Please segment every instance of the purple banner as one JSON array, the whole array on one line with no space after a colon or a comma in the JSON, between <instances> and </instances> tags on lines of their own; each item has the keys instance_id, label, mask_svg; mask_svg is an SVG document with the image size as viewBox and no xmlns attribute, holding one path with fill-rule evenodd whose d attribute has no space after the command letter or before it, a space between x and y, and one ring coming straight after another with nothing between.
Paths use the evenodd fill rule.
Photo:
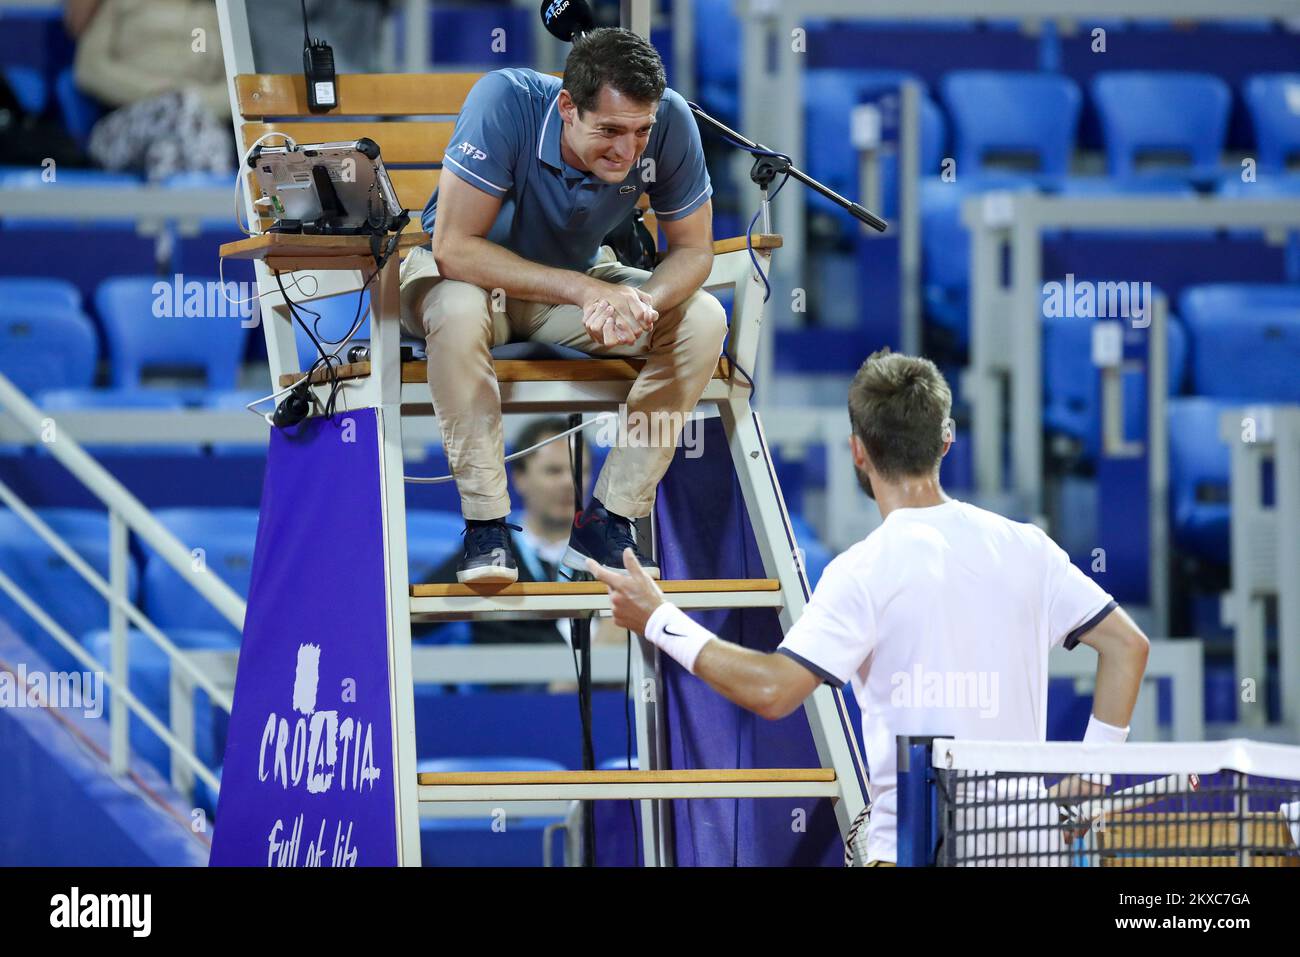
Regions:
<instances>
[{"instance_id":1,"label":"purple banner","mask_svg":"<svg viewBox=\"0 0 1300 957\"><path fill-rule=\"evenodd\" d=\"M386 596L378 432L375 409L366 409L308 421L290 430L272 430L250 589L210 862L214 865L273 866L389 866L397 864L396 802L389 692Z\"/></svg>"},{"instance_id":2,"label":"purple banner","mask_svg":"<svg viewBox=\"0 0 1300 957\"><path fill-rule=\"evenodd\" d=\"M731 460L721 420L715 418L704 421L702 454L691 458L680 448L660 487L655 511L660 563L664 579L763 578L763 566ZM744 866L837 865L842 863L842 845L831 801L817 798L777 799L692 799L673 802L676 863L681 866ZM670 767L678 769L816 767L820 764L804 709L773 723L728 701L667 657L661 655ZM777 611L770 609L695 611L690 616L725 640L760 651L773 651L783 638Z\"/></svg>"}]
</instances>

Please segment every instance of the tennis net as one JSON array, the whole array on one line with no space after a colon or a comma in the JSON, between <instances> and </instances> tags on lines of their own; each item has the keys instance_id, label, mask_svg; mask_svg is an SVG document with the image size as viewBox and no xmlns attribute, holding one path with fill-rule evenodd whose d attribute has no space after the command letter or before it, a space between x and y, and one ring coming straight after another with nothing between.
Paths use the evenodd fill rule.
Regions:
<instances>
[{"instance_id":1,"label":"tennis net","mask_svg":"<svg viewBox=\"0 0 1300 957\"><path fill-rule=\"evenodd\" d=\"M970 741L940 738L923 740L925 786L899 789L917 798L907 810L900 805L900 856L910 847L912 862L959 866L1300 866L1300 748L1239 740L1202 743L1098 745L1064 742L1041 743Z\"/></svg>"}]
</instances>

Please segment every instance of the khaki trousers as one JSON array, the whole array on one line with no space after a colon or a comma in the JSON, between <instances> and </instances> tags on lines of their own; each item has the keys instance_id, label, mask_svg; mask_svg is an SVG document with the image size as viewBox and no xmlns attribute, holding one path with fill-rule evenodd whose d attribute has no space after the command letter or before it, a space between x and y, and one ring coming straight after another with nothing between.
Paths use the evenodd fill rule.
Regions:
<instances>
[{"instance_id":1,"label":"khaki trousers","mask_svg":"<svg viewBox=\"0 0 1300 957\"><path fill-rule=\"evenodd\" d=\"M401 267L401 323L408 334L425 338L432 400L465 518L482 520L504 516L511 510L506 479L500 391L489 349L510 341L531 340L567 346L595 356L638 356L647 359L627 399L627 415L653 424L640 432L653 440L617 444L610 451L596 483L595 496L612 512L631 518L645 517L652 510L657 486L672 458L683 418L690 413L714 373L726 331L726 313L716 298L700 289L675 309L661 313L653 328L631 344L606 347L593 341L583 327L581 306L538 303L505 297L468 283L442 278L428 249L415 248ZM610 248L602 246L598 262L587 273L609 283L641 285L651 273L619 264Z\"/></svg>"}]
</instances>

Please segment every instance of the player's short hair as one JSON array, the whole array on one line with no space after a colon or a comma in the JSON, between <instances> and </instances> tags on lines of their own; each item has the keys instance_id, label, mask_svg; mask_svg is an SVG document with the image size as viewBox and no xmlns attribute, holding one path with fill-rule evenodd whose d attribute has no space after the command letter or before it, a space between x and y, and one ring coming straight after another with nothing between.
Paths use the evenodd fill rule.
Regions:
<instances>
[{"instance_id":1,"label":"player's short hair","mask_svg":"<svg viewBox=\"0 0 1300 957\"><path fill-rule=\"evenodd\" d=\"M938 468L950 424L951 390L939 369L929 359L893 353L885 348L870 355L857 372L849 389L848 406L852 428L865 447L876 470L887 480L933 474Z\"/></svg>"},{"instance_id":2,"label":"player's short hair","mask_svg":"<svg viewBox=\"0 0 1300 957\"><path fill-rule=\"evenodd\" d=\"M586 34L575 42L566 60L563 83L579 112L583 113L596 109L603 86L608 85L626 97L640 103L653 103L660 100L666 87L666 77L662 61L657 51L648 41L633 31L621 28L598 28Z\"/></svg>"}]
</instances>

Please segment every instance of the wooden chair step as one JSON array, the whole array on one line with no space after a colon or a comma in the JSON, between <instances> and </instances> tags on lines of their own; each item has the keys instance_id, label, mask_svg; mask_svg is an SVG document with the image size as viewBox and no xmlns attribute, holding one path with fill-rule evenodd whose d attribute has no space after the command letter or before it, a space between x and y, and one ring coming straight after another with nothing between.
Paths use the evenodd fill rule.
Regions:
<instances>
[{"instance_id":1,"label":"wooden chair step","mask_svg":"<svg viewBox=\"0 0 1300 957\"><path fill-rule=\"evenodd\" d=\"M564 618L608 611L611 604L606 586L594 581L517 583L508 585L418 584L410 588L412 621L421 622L497 619ZM719 579L715 580L670 580L661 582L660 587L680 608L692 610L751 607L781 608L783 604L779 581L775 579Z\"/></svg>"},{"instance_id":2,"label":"wooden chair step","mask_svg":"<svg viewBox=\"0 0 1300 957\"><path fill-rule=\"evenodd\" d=\"M452 597L519 597L569 595L604 595L607 590L604 584L594 581L570 582L521 582L505 585L442 583L417 584L410 587L411 596L423 598ZM667 594L778 592L780 587L778 579L702 579L698 580L667 580L659 582L661 589Z\"/></svg>"},{"instance_id":3,"label":"wooden chair step","mask_svg":"<svg viewBox=\"0 0 1300 957\"><path fill-rule=\"evenodd\" d=\"M639 358L613 358L609 359L555 359L533 360L509 359L493 360L499 382L592 382L633 381L646 361ZM427 381L427 364L423 361L402 362L401 377L403 383L423 383ZM342 380L361 378L371 375L371 363L366 361L342 365L337 371L338 378ZM731 365L727 357L721 357L715 370L714 379L729 379L731 372ZM294 384L302 377L300 372L279 376L280 388ZM312 384L322 384L328 380L327 370L318 370L312 377Z\"/></svg>"},{"instance_id":4,"label":"wooden chair step","mask_svg":"<svg viewBox=\"0 0 1300 957\"><path fill-rule=\"evenodd\" d=\"M835 780L835 770L827 768L788 769L741 769L618 770L582 771L551 771L425 772L419 774L419 783L426 785L527 784L573 784L596 783L628 784L637 783L696 783L829 782Z\"/></svg>"},{"instance_id":5,"label":"wooden chair step","mask_svg":"<svg viewBox=\"0 0 1300 957\"><path fill-rule=\"evenodd\" d=\"M828 768L807 769L756 769L561 771L533 772L426 772L418 775L421 801L591 800L744 797L837 797L836 771Z\"/></svg>"}]
</instances>

